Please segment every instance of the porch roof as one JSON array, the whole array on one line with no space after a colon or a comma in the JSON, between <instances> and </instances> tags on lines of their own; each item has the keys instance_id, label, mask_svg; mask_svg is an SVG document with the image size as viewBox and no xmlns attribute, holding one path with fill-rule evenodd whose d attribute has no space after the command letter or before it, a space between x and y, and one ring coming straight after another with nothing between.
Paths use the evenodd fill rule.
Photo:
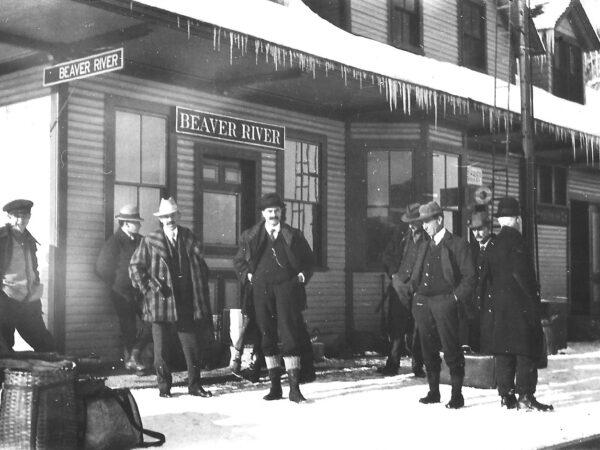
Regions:
<instances>
[{"instance_id":1,"label":"porch roof","mask_svg":"<svg viewBox=\"0 0 600 450\"><path fill-rule=\"evenodd\" d=\"M318 16L299 0L285 0L283 4L262 0L196 0L192 2L185 0L136 0L136 2L175 14L179 28L190 30L197 21L214 25L214 48L229 51L232 65L236 56L251 52L272 62L276 69L296 66L306 71L324 70L341 76L344 83L350 79L359 80L361 84L374 84L385 94L391 110L401 109L406 113L411 113L411 97L416 99L418 107L438 115L453 109L465 114L475 110L481 111L483 120L492 123L518 120L521 110L519 86L512 85L508 90L506 81L496 80L491 76L453 64L418 55L341 30ZM597 122L597 115L592 108L559 98L541 89L533 87L535 130L554 134L556 139L571 143L573 148L582 148L587 152L600 151L600 132Z\"/></svg>"}]
</instances>

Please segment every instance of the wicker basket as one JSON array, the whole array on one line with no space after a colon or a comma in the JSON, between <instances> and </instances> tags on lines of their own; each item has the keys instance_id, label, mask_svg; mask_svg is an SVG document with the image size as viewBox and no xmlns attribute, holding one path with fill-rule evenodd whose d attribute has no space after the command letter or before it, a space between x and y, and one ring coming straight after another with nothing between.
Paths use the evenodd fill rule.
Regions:
<instances>
[{"instance_id":1,"label":"wicker basket","mask_svg":"<svg viewBox=\"0 0 600 450\"><path fill-rule=\"evenodd\" d=\"M56 449L65 450L77 448L77 436L78 428L75 397L75 371L71 368L52 368L34 365L31 371L24 370L4 369L5 376L0 403L0 449Z\"/></svg>"}]
</instances>

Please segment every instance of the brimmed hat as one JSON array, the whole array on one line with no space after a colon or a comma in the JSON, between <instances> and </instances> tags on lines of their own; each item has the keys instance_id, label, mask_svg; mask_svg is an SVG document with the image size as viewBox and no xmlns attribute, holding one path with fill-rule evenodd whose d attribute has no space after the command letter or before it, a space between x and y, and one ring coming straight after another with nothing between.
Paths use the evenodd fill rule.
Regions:
<instances>
[{"instance_id":1,"label":"brimmed hat","mask_svg":"<svg viewBox=\"0 0 600 450\"><path fill-rule=\"evenodd\" d=\"M420 204L418 203L412 203L406 206L406 211L402 214L401 219L402 222L406 223L410 223L415 221L420 220L419 214L419 210Z\"/></svg>"},{"instance_id":2,"label":"brimmed hat","mask_svg":"<svg viewBox=\"0 0 600 450\"><path fill-rule=\"evenodd\" d=\"M279 207L281 208L286 207L280 196L276 193L267 193L260 199L259 208L261 211L267 208Z\"/></svg>"},{"instance_id":3,"label":"brimmed hat","mask_svg":"<svg viewBox=\"0 0 600 450\"><path fill-rule=\"evenodd\" d=\"M437 202L433 201L425 204L419 207L419 220L424 221L436 216L441 216L443 213L443 211Z\"/></svg>"},{"instance_id":4,"label":"brimmed hat","mask_svg":"<svg viewBox=\"0 0 600 450\"><path fill-rule=\"evenodd\" d=\"M476 211L478 212L473 212L471 217L468 221L469 228L478 228L485 227L490 225L490 220L487 212L483 211Z\"/></svg>"},{"instance_id":5,"label":"brimmed hat","mask_svg":"<svg viewBox=\"0 0 600 450\"><path fill-rule=\"evenodd\" d=\"M125 221L136 222L140 222L144 220L140 216L138 207L136 205L128 204L123 206L122 206L118 213L115 217L115 219Z\"/></svg>"},{"instance_id":6,"label":"brimmed hat","mask_svg":"<svg viewBox=\"0 0 600 450\"><path fill-rule=\"evenodd\" d=\"M32 201L24 199L16 199L9 202L3 207L3 211L10 214L14 212L19 210L25 212L30 213L32 207L34 203Z\"/></svg>"},{"instance_id":7,"label":"brimmed hat","mask_svg":"<svg viewBox=\"0 0 600 450\"><path fill-rule=\"evenodd\" d=\"M515 217L520 215L520 210L518 201L512 197L504 197L499 200L497 213L496 216L499 217Z\"/></svg>"},{"instance_id":8,"label":"brimmed hat","mask_svg":"<svg viewBox=\"0 0 600 450\"><path fill-rule=\"evenodd\" d=\"M153 215L158 217L172 214L178 211L178 206L172 196L167 199L161 198L158 212L153 213Z\"/></svg>"}]
</instances>

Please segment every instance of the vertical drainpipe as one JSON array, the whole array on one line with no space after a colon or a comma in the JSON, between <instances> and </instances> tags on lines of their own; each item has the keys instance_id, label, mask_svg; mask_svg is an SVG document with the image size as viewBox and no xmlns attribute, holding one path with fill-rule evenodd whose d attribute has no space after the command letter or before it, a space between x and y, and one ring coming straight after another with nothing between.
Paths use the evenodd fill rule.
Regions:
<instances>
[{"instance_id":1,"label":"vertical drainpipe","mask_svg":"<svg viewBox=\"0 0 600 450\"><path fill-rule=\"evenodd\" d=\"M344 149L345 157L345 233L345 264L344 268L345 280L344 284L345 300L345 337L347 342L352 342L352 338L354 331L354 307L353 303L354 299L353 292L353 251L352 247L353 237L349 235L354 228L351 225L351 221L356 218L353 216L352 199L355 200L352 195L351 189L354 183L350 175L354 172L350 169L352 162L350 144L351 140L350 125L350 120L345 120L345 127Z\"/></svg>"}]
</instances>

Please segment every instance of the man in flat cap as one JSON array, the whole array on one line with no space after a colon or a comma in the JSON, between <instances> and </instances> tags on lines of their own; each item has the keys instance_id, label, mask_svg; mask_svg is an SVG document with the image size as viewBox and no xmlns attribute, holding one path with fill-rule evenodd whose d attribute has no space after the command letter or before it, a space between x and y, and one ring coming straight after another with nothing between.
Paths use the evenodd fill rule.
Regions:
<instances>
[{"instance_id":1,"label":"man in flat cap","mask_svg":"<svg viewBox=\"0 0 600 450\"><path fill-rule=\"evenodd\" d=\"M152 340L151 323L141 321L141 311L140 292L133 286L129 276L129 264L132 256L141 240L139 232L143 220L136 205L127 204L122 207L115 218L118 222L119 228L105 243L96 261L96 273L111 288L110 297L119 321L123 350L125 367L129 370L136 371L139 375L143 374L145 368L141 358L141 353ZM141 324L138 330L138 320Z\"/></svg>"},{"instance_id":2,"label":"man in flat cap","mask_svg":"<svg viewBox=\"0 0 600 450\"><path fill-rule=\"evenodd\" d=\"M413 203L406 206L406 210L401 217L401 221L407 225L406 230L399 236L395 236L385 248L382 257L383 264L390 281L387 292L386 331L390 340L390 349L385 366L377 369L379 373L388 376L397 374L400 364L401 355L403 350L413 356L412 367L415 376L424 377L423 364L419 344L413 342L414 320L412 314L412 299L413 295L411 281L413 271L420 253L424 251L429 240L423 229L421 220L419 218L419 203Z\"/></svg>"},{"instance_id":3,"label":"man in flat cap","mask_svg":"<svg viewBox=\"0 0 600 450\"><path fill-rule=\"evenodd\" d=\"M0 342L0 351L11 351L14 344L14 334L15 328L24 340L37 352L51 352L55 350L54 341L43 320L41 299L43 292L43 287L40 282L36 252L38 243L27 229L31 214L33 201L22 199L16 199L6 204L3 208L8 217L8 223L0 229Z\"/></svg>"},{"instance_id":4,"label":"man in flat cap","mask_svg":"<svg viewBox=\"0 0 600 450\"><path fill-rule=\"evenodd\" d=\"M212 316L209 299L208 280L209 272L201 252L200 243L190 229L177 224L180 214L176 201L172 198L161 199L158 212L154 213L161 223L161 228L143 237L130 261L129 272L132 283L144 294L143 319L152 323L152 333L154 344L154 361L160 397L171 398L172 376L169 359L170 335L175 331L182 346L188 372L188 393L193 396L212 397L211 393L202 388L200 372L201 364L199 334L201 320L212 325Z\"/></svg>"},{"instance_id":5,"label":"man in flat cap","mask_svg":"<svg viewBox=\"0 0 600 450\"><path fill-rule=\"evenodd\" d=\"M300 337L304 326L302 312L306 304L305 286L312 276L314 263L313 252L300 230L291 227L282 221L282 210L285 205L277 193L270 193L263 196L260 201L260 208L263 218L260 222L242 233L239 250L234 259L234 265L242 284L251 283L253 306L258 327L261 333L261 343L271 383L270 391L263 399L268 400L277 400L282 398L280 352L278 346L278 336L282 344L281 353L284 359L290 385L289 400L298 403L306 400L299 390L300 358L302 345Z\"/></svg>"},{"instance_id":6,"label":"man in flat cap","mask_svg":"<svg viewBox=\"0 0 600 450\"><path fill-rule=\"evenodd\" d=\"M457 409L463 407L462 385L464 377L464 358L459 337L458 302L467 303L471 301L476 280L475 272L468 244L464 239L456 236L444 228L443 211L437 203L433 201L419 207L419 216L424 228L431 240L423 257L413 275L416 291L413 302L413 311L419 332L429 387L429 393L418 401L425 404L440 403L439 387L441 366L440 349L444 354L444 359L449 368L452 387L451 400L446 404L446 408Z\"/></svg>"},{"instance_id":7,"label":"man in flat cap","mask_svg":"<svg viewBox=\"0 0 600 450\"><path fill-rule=\"evenodd\" d=\"M541 324L540 297L534 266L521 232L521 219L518 201L510 196L499 199L497 216L501 229L495 239L494 245L489 248L487 256L489 268L491 302L493 306L492 352L495 359L495 372L498 391L501 398L501 407L509 409L552 411L553 407L537 401L534 395L536 390L539 364L544 355L543 329Z\"/></svg>"}]
</instances>

